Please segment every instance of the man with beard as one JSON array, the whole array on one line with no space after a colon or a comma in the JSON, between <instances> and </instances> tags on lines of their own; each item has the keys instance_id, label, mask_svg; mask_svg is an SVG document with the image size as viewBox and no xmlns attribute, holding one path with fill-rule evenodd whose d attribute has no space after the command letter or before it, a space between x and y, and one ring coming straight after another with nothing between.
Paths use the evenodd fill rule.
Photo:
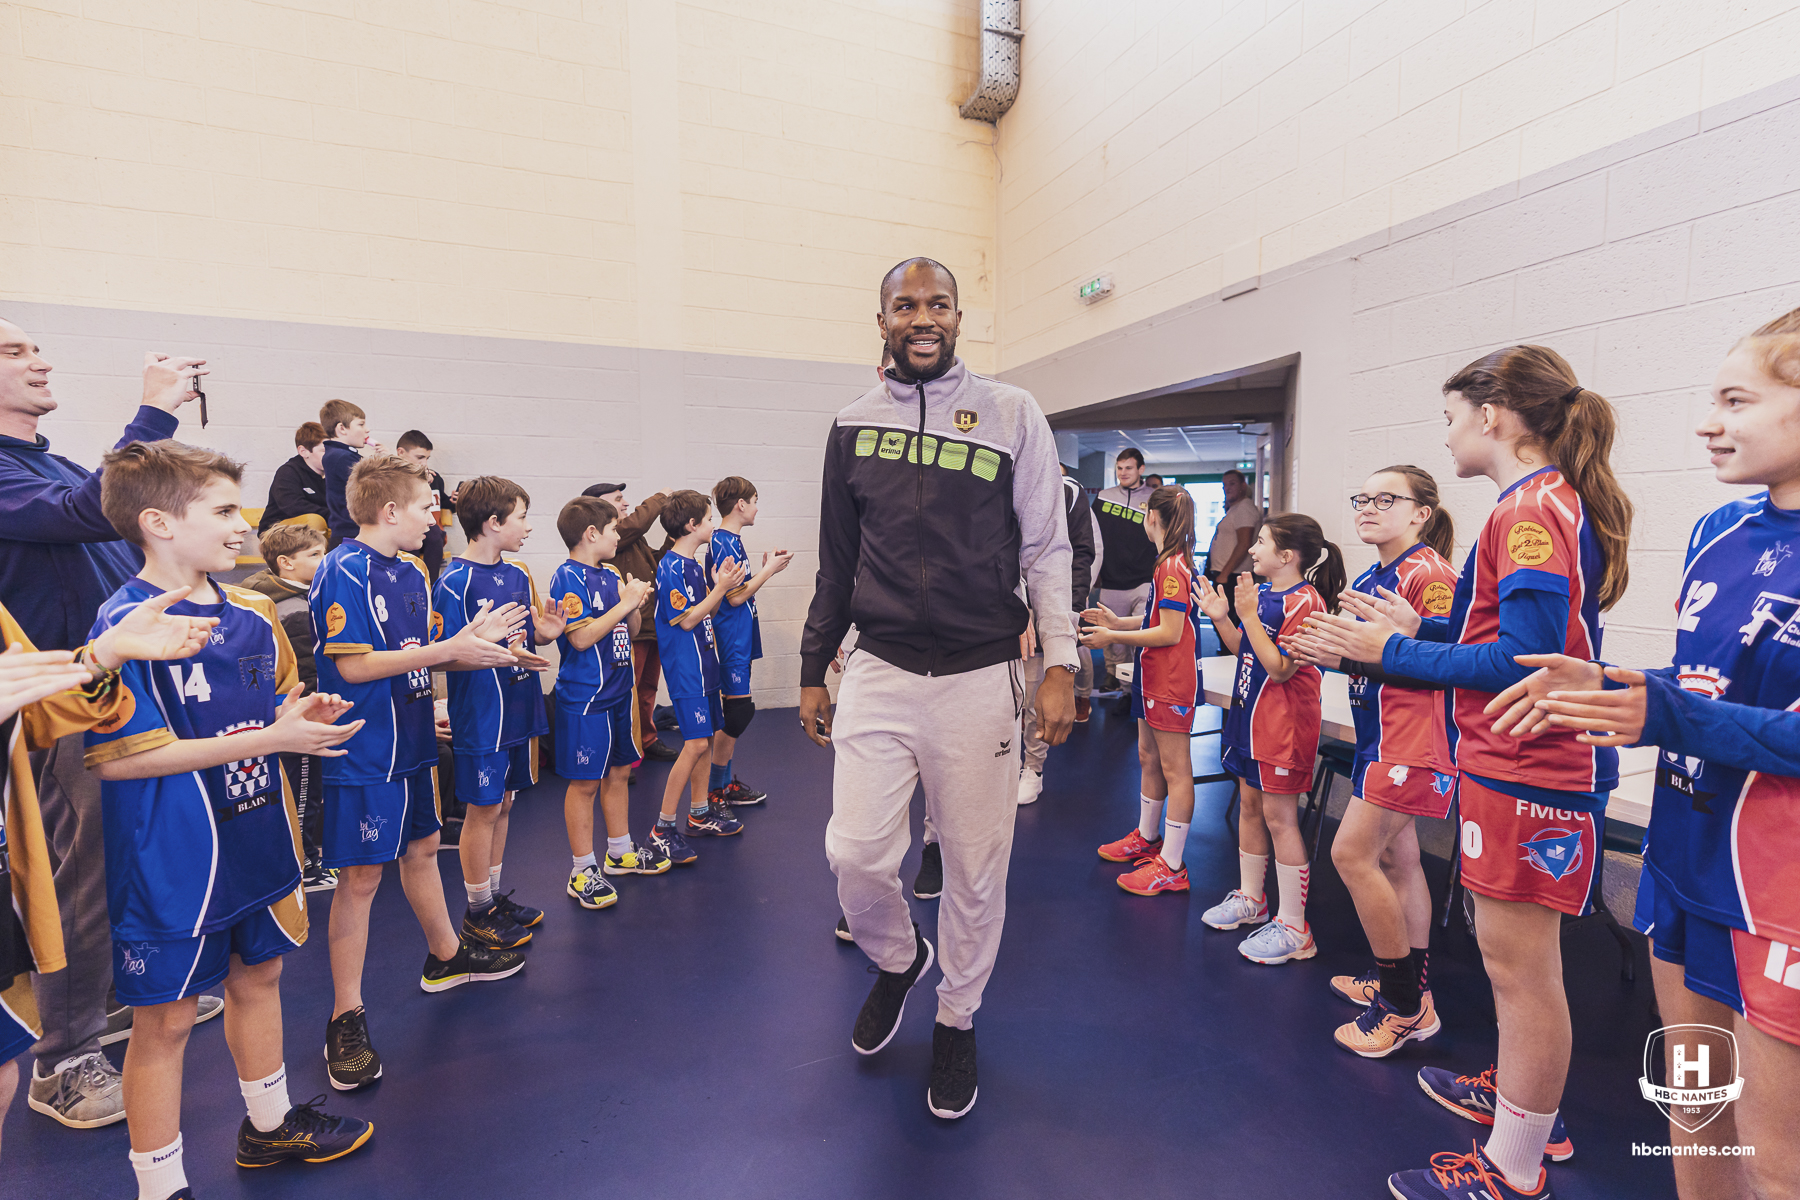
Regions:
<instances>
[{"instance_id":1,"label":"man with beard","mask_svg":"<svg viewBox=\"0 0 1800 1200\"><path fill-rule=\"evenodd\" d=\"M863 1055L883 1049L898 1031L907 993L934 960L935 950L912 923L897 872L911 841L906 809L915 786L922 783L928 815L939 837L945 878L939 916L942 968L927 1104L933 1115L955 1119L971 1110L977 1094L973 1016L995 961L1002 930L1019 769L1018 720L1024 697L1019 637L1033 618L1048 668L1036 698L1039 733L1049 745L1063 742L1072 723L1076 651L1070 605L1070 553L1055 444L1044 416L1028 392L970 373L954 352L960 321L955 277L937 261L914 257L894 267L883 280L878 323L894 360L879 385L839 413L825 452L816 591L803 636L800 715L804 730L821 746L835 740L834 808L825 839L850 933L878 967L878 977L854 1024L852 1046ZM825 673L852 621L860 633L845 670L834 724Z\"/></svg>"}]
</instances>

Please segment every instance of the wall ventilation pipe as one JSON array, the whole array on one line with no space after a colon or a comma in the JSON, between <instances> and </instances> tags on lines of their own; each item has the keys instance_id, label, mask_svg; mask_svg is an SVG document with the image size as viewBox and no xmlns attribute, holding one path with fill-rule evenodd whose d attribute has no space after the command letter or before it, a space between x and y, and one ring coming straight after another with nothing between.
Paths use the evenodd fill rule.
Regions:
<instances>
[{"instance_id":1,"label":"wall ventilation pipe","mask_svg":"<svg viewBox=\"0 0 1800 1200\"><path fill-rule=\"evenodd\" d=\"M1009 111L1016 100L1020 84L1022 31L1020 23L1021 0L982 0L981 77L973 93L959 108L959 115L965 118L994 124Z\"/></svg>"}]
</instances>

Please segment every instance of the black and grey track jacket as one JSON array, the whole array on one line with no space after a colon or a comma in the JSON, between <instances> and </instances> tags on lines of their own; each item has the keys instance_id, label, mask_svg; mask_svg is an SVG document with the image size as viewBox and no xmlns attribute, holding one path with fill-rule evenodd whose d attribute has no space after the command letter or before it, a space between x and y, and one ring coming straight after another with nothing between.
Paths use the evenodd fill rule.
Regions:
<instances>
[{"instance_id":1,"label":"black and grey track jacket","mask_svg":"<svg viewBox=\"0 0 1800 1200\"><path fill-rule=\"evenodd\" d=\"M1015 659L1030 615L1049 665L1074 666L1076 650L1070 607L1071 551L1064 512L1064 491L1052 433L1034 398L1019 388L969 373L959 358L944 376L924 384L905 383L891 376L838 414L826 449L821 502L819 572L801 646L801 686L824 686L828 666L852 621L859 628L857 648L916 675L952 675ZM1022 578L1031 606L1019 595Z\"/></svg>"}]
</instances>

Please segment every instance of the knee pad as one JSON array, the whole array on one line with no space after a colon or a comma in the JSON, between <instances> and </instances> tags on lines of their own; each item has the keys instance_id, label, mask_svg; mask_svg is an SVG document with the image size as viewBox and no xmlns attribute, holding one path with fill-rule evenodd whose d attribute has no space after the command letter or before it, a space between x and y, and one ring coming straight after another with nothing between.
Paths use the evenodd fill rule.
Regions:
<instances>
[{"instance_id":1,"label":"knee pad","mask_svg":"<svg viewBox=\"0 0 1800 1200\"><path fill-rule=\"evenodd\" d=\"M727 697L722 700L723 718L723 732L734 739L742 736L755 714L755 704L751 697Z\"/></svg>"}]
</instances>

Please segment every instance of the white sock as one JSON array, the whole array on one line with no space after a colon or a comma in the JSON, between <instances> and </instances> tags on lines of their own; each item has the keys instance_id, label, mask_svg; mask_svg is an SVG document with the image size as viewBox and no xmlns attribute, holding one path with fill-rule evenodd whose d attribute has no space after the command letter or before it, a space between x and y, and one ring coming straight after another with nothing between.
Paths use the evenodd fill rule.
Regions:
<instances>
[{"instance_id":1,"label":"white sock","mask_svg":"<svg viewBox=\"0 0 1800 1200\"><path fill-rule=\"evenodd\" d=\"M1526 1111L1511 1103L1496 1091L1495 1124L1484 1150L1489 1159L1515 1188L1528 1192L1536 1188L1542 1172L1542 1159L1557 1113L1541 1114Z\"/></svg>"},{"instance_id":2,"label":"white sock","mask_svg":"<svg viewBox=\"0 0 1800 1200\"><path fill-rule=\"evenodd\" d=\"M487 883L472 885L465 882L464 886L466 891L469 909L474 912L484 912L493 905L493 897L491 884Z\"/></svg>"},{"instance_id":3,"label":"white sock","mask_svg":"<svg viewBox=\"0 0 1800 1200\"><path fill-rule=\"evenodd\" d=\"M585 855L572 857L572 867L571 874L578 873L585 868L590 868L596 865L596 855L591 852Z\"/></svg>"},{"instance_id":4,"label":"white sock","mask_svg":"<svg viewBox=\"0 0 1800 1200\"><path fill-rule=\"evenodd\" d=\"M240 1081L240 1088L244 1097L250 1122L259 1132L268 1133L280 1127L291 1107L284 1064L273 1073L258 1081Z\"/></svg>"},{"instance_id":5,"label":"white sock","mask_svg":"<svg viewBox=\"0 0 1800 1200\"><path fill-rule=\"evenodd\" d=\"M1156 841L1161 835L1160 830L1165 802L1164 800L1153 800L1146 796L1140 795L1140 820L1139 831L1141 836L1149 841Z\"/></svg>"},{"instance_id":6,"label":"white sock","mask_svg":"<svg viewBox=\"0 0 1800 1200\"><path fill-rule=\"evenodd\" d=\"M1252 899L1259 901L1264 900L1264 884L1268 859L1268 855L1256 855L1239 850L1240 868L1240 890Z\"/></svg>"},{"instance_id":7,"label":"white sock","mask_svg":"<svg viewBox=\"0 0 1800 1200\"><path fill-rule=\"evenodd\" d=\"M1185 842L1190 822L1178 822L1171 818L1165 821L1164 843L1161 852L1161 856L1171 869L1178 870L1182 867Z\"/></svg>"},{"instance_id":8,"label":"white sock","mask_svg":"<svg viewBox=\"0 0 1800 1200\"><path fill-rule=\"evenodd\" d=\"M178 1134L174 1141L162 1149L149 1152L129 1151L129 1158L138 1180L138 1200L165 1200L188 1185L182 1162L182 1137Z\"/></svg>"},{"instance_id":9,"label":"white sock","mask_svg":"<svg viewBox=\"0 0 1800 1200\"><path fill-rule=\"evenodd\" d=\"M618 837L607 837L607 847L609 856L616 858L621 858L633 850L633 843L629 834Z\"/></svg>"},{"instance_id":10,"label":"white sock","mask_svg":"<svg viewBox=\"0 0 1800 1200\"><path fill-rule=\"evenodd\" d=\"M1298 931L1306 929L1305 910L1306 898L1310 880L1310 865L1290 866L1276 861L1276 869L1280 892L1277 918Z\"/></svg>"},{"instance_id":11,"label":"white sock","mask_svg":"<svg viewBox=\"0 0 1800 1200\"><path fill-rule=\"evenodd\" d=\"M489 886L492 892L498 892L501 877L502 867L501 863L497 863L489 870Z\"/></svg>"}]
</instances>

